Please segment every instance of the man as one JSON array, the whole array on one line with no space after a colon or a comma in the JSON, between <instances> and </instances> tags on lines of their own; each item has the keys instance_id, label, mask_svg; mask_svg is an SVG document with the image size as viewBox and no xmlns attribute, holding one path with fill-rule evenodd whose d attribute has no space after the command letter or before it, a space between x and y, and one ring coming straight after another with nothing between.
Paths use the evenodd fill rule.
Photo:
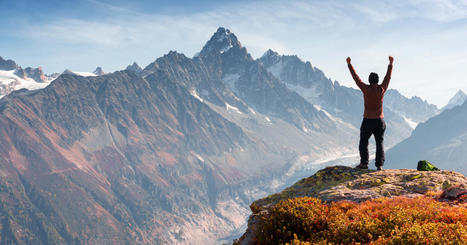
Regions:
<instances>
[{"instance_id":1,"label":"man","mask_svg":"<svg viewBox=\"0 0 467 245\"><path fill-rule=\"evenodd\" d=\"M386 74L381 85L377 85L379 79L377 74L373 72L369 74L369 85L363 83L355 71L351 63L351 59L349 56L346 60L351 74L357 85L363 93L364 101L364 116L360 130L360 136L359 149L361 160L357 168L364 169L368 169L369 160L368 145L368 141L372 134L374 135L376 143L376 156L375 163L377 170L381 170L385 160L383 144L386 125L384 120L383 105L383 101L384 95L387 90L391 77L393 57L389 55L389 63Z\"/></svg>"}]
</instances>

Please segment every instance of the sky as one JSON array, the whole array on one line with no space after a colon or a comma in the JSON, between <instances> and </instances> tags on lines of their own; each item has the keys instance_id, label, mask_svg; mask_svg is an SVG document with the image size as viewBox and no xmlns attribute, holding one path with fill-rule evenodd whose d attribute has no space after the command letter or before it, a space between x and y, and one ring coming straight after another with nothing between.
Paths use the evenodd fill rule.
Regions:
<instances>
[{"instance_id":1,"label":"sky","mask_svg":"<svg viewBox=\"0 0 467 245\"><path fill-rule=\"evenodd\" d=\"M467 0L383 0L379 1L359 0L268 0L225 0L142 1L104 0L59 1L55 0L0 0L0 57L14 60L21 66L42 67L46 73L61 72L66 69L77 71L92 71L99 65L107 72L123 69L135 61L143 67L173 49L190 57L199 51L219 26L230 29L253 56L258 59L268 48L283 54L295 55L321 69L329 77L344 85L355 87L346 66L345 59L348 55L361 77L367 78L369 73L374 71L383 76L388 62L388 54L395 57L391 86L407 96L418 96L441 107L460 89L467 93Z\"/></svg>"}]
</instances>

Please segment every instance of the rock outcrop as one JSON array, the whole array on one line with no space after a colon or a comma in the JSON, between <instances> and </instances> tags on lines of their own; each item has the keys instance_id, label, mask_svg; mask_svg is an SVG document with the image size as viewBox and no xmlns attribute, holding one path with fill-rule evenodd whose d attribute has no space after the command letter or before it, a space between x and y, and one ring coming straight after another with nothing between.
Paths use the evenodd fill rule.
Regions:
<instances>
[{"instance_id":1,"label":"rock outcrop","mask_svg":"<svg viewBox=\"0 0 467 245\"><path fill-rule=\"evenodd\" d=\"M259 216L267 214L269 209L281 201L298 197L315 197L327 202L333 202L345 200L357 202L358 203L369 200L384 197L398 197L403 196L411 198L426 195L430 195L439 200L451 202L454 205L467 202L466 196L467 190L467 179L464 175L451 171L420 171L408 169L388 170L379 171L371 170L361 170L343 166L332 166L319 171L311 177L305 178L280 192L258 200L252 203L250 207L253 213L249 219L248 228L244 235L239 239L239 244L256 244L255 233L260 227Z\"/></svg>"}]
</instances>

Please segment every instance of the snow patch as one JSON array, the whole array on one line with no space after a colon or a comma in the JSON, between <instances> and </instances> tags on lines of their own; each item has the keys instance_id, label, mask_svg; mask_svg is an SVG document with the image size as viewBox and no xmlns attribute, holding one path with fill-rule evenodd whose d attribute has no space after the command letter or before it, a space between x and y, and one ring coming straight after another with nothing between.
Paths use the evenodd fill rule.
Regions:
<instances>
[{"instance_id":1,"label":"snow patch","mask_svg":"<svg viewBox=\"0 0 467 245\"><path fill-rule=\"evenodd\" d=\"M97 75L91 72L77 72L73 71L71 72L77 75L86 77L91 76L97 76Z\"/></svg>"},{"instance_id":2,"label":"snow patch","mask_svg":"<svg viewBox=\"0 0 467 245\"><path fill-rule=\"evenodd\" d=\"M233 111L239 114L243 114L238 108L231 105L227 103L225 103L226 109L228 111Z\"/></svg>"},{"instance_id":3,"label":"snow patch","mask_svg":"<svg viewBox=\"0 0 467 245\"><path fill-rule=\"evenodd\" d=\"M412 129L415 129L417 127L418 123L402 115L401 115L403 118Z\"/></svg>"},{"instance_id":4,"label":"snow patch","mask_svg":"<svg viewBox=\"0 0 467 245\"><path fill-rule=\"evenodd\" d=\"M202 162L205 162L204 158L203 158L198 154L194 152L191 153L196 157L196 158Z\"/></svg>"},{"instance_id":5,"label":"snow patch","mask_svg":"<svg viewBox=\"0 0 467 245\"><path fill-rule=\"evenodd\" d=\"M329 113L325 110L320 107L322 106L314 105L313 103L313 107L319 111L322 112L328 117L332 119L334 119L334 117Z\"/></svg>"},{"instance_id":6,"label":"snow patch","mask_svg":"<svg viewBox=\"0 0 467 245\"><path fill-rule=\"evenodd\" d=\"M264 117L265 123L264 121L265 125L272 125L272 122L270 118L266 116Z\"/></svg>"},{"instance_id":7,"label":"snow patch","mask_svg":"<svg viewBox=\"0 0 467 245\"><path fill-rule=\"evenodd\" d=\"M203 100L199 95L195 89L194 89L190 91L190 94L201 102L205 102Z\"/></svg>"},{"instance_id":8,"label":"snow patch","mask_svg":"<svg viewBox=\"0 0 467 245\"><path fill-rule=\"evenodd\" d=\"M321 101L319 101L319 96L320 98L321 94L318 90L318 88L317 86L313 86L309 88L306 88L298 85L294 85L287 83L285 83L288 88L293 91L297 93L307 100L309 102L312 104L317 104Z\"/></svg>"},{"instance_id":9,"label":"snow patch","mask_svg":"<svg viewBox=\"0 0 467 245\"><path fill-rule=\"evenodd\" d=\"M37 82L31 78L23 79L19 77L14 74L15 70L6 71L2 70L0 70L0 95L4 95L14 90L24 89L33 90L45 88L46 86L50 84L50 81L46 82Z\"/></svg>"},{"instance_id":10,"label":"snow patch","mask_svg":"<svg viewBox=\"0 0 467 245\"><path fill-rule=\"evenodd\" d=\"M227 39L228 38L228 34L225 32L223 32L217 39L216 41L219 42L221 42Z\"/></svg>"},{"instance_id":11,"label":"snow patch","mask_svg":"<svg viewBox=\"0 0 467 245\"><path fill-rule=\"evenodd\" d=\"M230 44L220 50L221 55L222 54L226 52L232 48L233 46L233 45L229 43Z\"/></svg>"}]
</instances>

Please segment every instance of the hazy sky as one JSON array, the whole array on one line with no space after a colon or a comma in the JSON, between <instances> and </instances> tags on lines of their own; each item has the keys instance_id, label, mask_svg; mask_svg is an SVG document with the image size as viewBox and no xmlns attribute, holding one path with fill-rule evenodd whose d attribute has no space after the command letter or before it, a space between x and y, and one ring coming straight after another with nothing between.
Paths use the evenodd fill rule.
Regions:
<instances>
[{"instance_id":1,"label":"hazy sky","mask_svg":"<svg viewBox=\"0 0 467 245\"><path fill-rule=\"evenodd\" d=\"M230 29L254 57L259 57L269 48L283 54L296 54L324 71L327 76L345 85L355 87L345 65L345 57L351 56L357 72L365 79L372 70L383 76L386 68L388 54L396 57L391 86L408 96L416 95L442 107L459 88L467 92L467 0L426 0L350 1L346 0L300 1L285 0L281 1L221 1L217 0L197 1L123 1L119 0L47 1L0 0L0 56L14 60L22 66L42 66L46 73L60 72L67 68L77 71L92 71L97 66L101 66L106 72L123 69L134 60L143 67L171 50L179 51L190 57L197 53L220 25Z\"/></svg>"}]
</instances>

